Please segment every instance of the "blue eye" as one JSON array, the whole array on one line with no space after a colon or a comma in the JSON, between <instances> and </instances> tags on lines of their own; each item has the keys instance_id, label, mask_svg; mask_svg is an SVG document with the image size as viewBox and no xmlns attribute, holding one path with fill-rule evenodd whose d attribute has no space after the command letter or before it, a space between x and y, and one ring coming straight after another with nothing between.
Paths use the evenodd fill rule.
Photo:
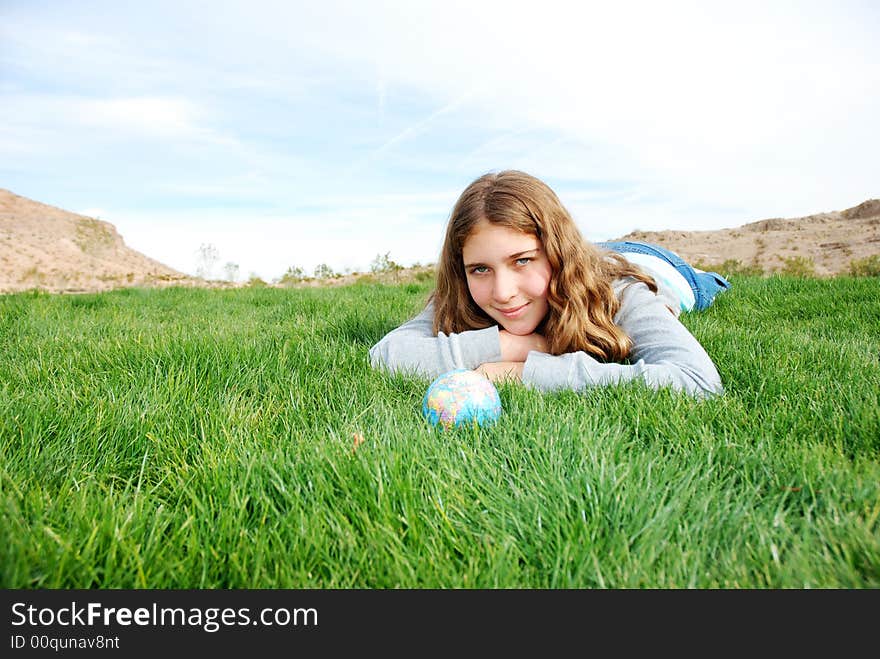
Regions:
<instances>
[{"instance_id":1,"label":"blue eye","mask_svg":"<svg viewBox=\"0 0 880 659\"><path fill-rule=\"evenodd\" d=\"M488 270L489 269L485 266L475 266L475 267L471 269L471 273L474 274L485 274Z\"/></svg>"},{"instance_id":2,"label":"blue eye","mask_svg":"<svg viewBox=\"0 0 880 659\"><path fill-rule=\"evenodd\" d=\"M523 266L528 264L532 259L531 257L521 257L516 260L517 265L519 265Z\"/></svg>"}]
</instances>

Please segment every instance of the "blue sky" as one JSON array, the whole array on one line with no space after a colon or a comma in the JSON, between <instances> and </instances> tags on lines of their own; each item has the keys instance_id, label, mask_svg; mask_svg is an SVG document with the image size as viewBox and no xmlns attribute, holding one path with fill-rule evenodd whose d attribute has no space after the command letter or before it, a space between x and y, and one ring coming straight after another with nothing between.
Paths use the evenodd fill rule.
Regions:
<instances>
[{"instance_id":1,"label":"blue sky","mask_svg":"<svg viewBox=\"0 0 880 659\"><path fill-rule=\"evenodd\" d=\"M403 264L436 262L447 217L460 191L486 171L517 167L542 178L555 189L589 239L612 239L635 229L716 230L770 217L791 217L846 208L880 195L880 11L873 2L492 2L190 1L112 2L0 0L0 187L27 197L114 223L129 246L182 271L195 273L200 244L213 244L219 252L218 277L225 262L237 263L242 277L278 278L290 267L364 271L379 253Z\"/></svg>"}]
</instances>

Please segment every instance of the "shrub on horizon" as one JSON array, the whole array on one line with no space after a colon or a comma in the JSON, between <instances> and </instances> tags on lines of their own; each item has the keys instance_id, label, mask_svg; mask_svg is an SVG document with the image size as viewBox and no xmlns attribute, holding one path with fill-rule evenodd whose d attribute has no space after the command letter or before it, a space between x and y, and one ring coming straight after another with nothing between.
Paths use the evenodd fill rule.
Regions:
<instances>
[{"instance_id":1,"label":"shrub on horizon","mask_svg":"<svg viewBox=\"0 0 880 659\"><path fill-rule=\"evenodd\" d=\"M325 263L321 263L317 265L314 271L314 277L318 279L327 279L334 278L338 276L333 270L330 266Z\"/></svg>"},{"instance_id":2,"label":"shrub on horizon","mask_svg":"<svg viewBox=\"0 0 880 659\"><path fill-rule=\"evenodd\" d=\"M855 259L850 262L850 274L855 277L880 277L880 255L875 254L870 256L859 259Z\"/></svg>"},{"instance_id":3,"label":"shrub on horizon","mask_svg":"<svg viewBox=\"0 0 880 659\"><path fill-rule=\"evenodd\" d=\"M376 256L370 264L370 271L375 274L395 273L403 269L401 265L390 259L390 252L386 252L384 255L378 254Z\"/></svg>"},{"instance_id":4,"label":"shrub on horizon","mask_svg":"<svg viewBox=\"0 0 880 659\"><path fill-rule=\"evenodd\" d=\"M780 271L780 274L795 277L807 278L816 276L813 260L809 258L801 256L796 256L783 259L784 264Z\"/></svg>"},{"instance_id":5,"label":"shrub on horizon","mask_svg":"<svg viewBox=\"0 0 880 659\"><path fill-rule=\"evenodd\" d=\"M763 269L755 263L749 264L743 264L739 259L728 259L717 265L698 262L695 263L695 267L705 271L718 273L728 278L739 276L763 276L765 273Z\"/></svg>"},{"instance_id":6,"label":"shrub on horizon","mask_svg":"<svg viewBox=\"0 0 880 659\"><path fill-rule=\"evenodd\" d=\"M278 280L277 284L287 287L303 282L309 278L301 267L297 266L291 266Z\"/></svg>"}]
</instances>

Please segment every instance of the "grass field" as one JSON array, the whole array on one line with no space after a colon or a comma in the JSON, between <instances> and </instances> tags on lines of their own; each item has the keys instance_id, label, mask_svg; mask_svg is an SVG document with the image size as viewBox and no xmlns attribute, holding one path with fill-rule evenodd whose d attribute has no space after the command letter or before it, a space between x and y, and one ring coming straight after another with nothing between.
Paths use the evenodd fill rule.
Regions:
<instances>
[{"instance_id":1,"label":"grass field","mask_svg":"<svg viewBox=\"0 0 880 659\"><path fill-rule=\"evenodd\" d=\"M130 290L79 296L24 294L0 296L0 585L12 588L878 588L880 583L880 291L877 278L816 279L739 277L709 310L682 319L713 356L727 389L722 397L707 402L635 385L546 395L508 384L499 387L505 411L496 426L440 432L421 419L421 401L428 381L373 372L366 352L383 334L419 310L430 283L310 289Z\"/></svg>"}]
</instances>

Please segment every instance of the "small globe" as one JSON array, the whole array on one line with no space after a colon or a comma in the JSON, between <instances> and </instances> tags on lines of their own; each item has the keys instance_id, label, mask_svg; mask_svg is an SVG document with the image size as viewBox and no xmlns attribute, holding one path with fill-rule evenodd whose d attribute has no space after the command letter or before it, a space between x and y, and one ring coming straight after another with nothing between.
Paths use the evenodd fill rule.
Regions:
<instances>
[{"instance_id":1,"label":"small globe","mask_svg":"<svg viewBox=\"0 0 880 659\"><path fill-rule=\"evenodd\" d=\"M441 426L445 429L473 422L479 425L497 420L502 410L500 397L493 383L487 378L473 371L465 369L458 369L438 376L430 385L423 399L423 414L432 424Z\"/></svg>"}]
</instances>

